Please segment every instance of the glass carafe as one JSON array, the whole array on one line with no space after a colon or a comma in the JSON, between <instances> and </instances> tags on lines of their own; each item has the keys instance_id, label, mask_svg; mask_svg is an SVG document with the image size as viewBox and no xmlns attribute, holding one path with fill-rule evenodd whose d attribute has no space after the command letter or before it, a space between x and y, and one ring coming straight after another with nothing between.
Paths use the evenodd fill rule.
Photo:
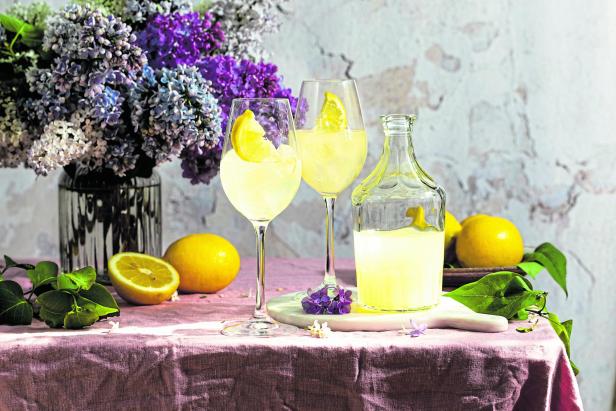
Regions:
<instances>
[{"instance_id":1,"label":"glass carafe","mask_svg":"<svg viewBox=\"0 0 616 411\"><path fill-rule=\"evenodd\" d=\"M385 135L384 148L379 162L367 178L353 190L354 246L359 304L369 308L386 311L402 311L426 309L437 305L441 296L444 255L444 235L445 193L417 162L412 145L412 130L416 117L411 115L394 114L381 117Z\"/></svg>"}]
</instances>

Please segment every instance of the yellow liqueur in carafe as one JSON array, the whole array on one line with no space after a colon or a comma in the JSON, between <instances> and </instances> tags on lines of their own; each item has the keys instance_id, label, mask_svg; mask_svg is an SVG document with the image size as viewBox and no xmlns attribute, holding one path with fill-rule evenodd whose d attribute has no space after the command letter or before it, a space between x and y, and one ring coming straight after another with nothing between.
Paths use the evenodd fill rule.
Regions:
<instances>
[{"instance_id":1,"label":"yellow liqueur in carafe","mask_svg":"<svg viewBox=\"0 0 616 411\"><path fill-rule=\"evenodd\" d=\"M404 115L389 115L381 117L386 138L380 161L368 177L353 190L354 243L358 296L360 305L379 310L400 311L426 309L437 305L441 296L444 255L444 233L445 193L421 167L416 160L412 144L412 127L416 117Z\"/></svg>"}]
</instances>

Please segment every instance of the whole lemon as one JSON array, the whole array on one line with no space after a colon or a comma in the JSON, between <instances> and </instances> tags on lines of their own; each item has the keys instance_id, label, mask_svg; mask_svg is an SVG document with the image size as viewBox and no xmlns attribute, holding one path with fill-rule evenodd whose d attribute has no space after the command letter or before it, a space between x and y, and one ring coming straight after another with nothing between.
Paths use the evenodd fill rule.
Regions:
<instances>
[{"instance_id":1,"label":"whole lemon","mask_svg":"<svg viewBox=\"0 0 616 411\"><path fill-rule=\"evenodd\" d=\"M448 211L446 211L445 218L445 249L447 249L451 243L454 237L458 235L462 228L462 227L458 221L455 216Z\"/></svg>"},{"instance_id":2,"label":"whole lemon","mask_svg":"<svg viewBox=\"0 0 616 411\"><path fill-rule=\"evenodd\" d=\"M462 229L456 240L456 254L459 261L466 267L481 267L508 266L517 264L522 260L524 252L522 236L514 224L505 218L490 216L485 216L464 222Z\"/></svg>"},{"instance_id":3,"label":"whole lemon","mask_svg":"<svg viewBox=\"0 0 616 411\"><path fill-rule=\"evenodd\" d=\"M485 217L489 217L488 215L484 214L474 214L464 219L461 223L462 227L471 221L472 221L476 219Z\"/></svg>"},{"instance_id":4,"label":"whole lemon","mask_svg":"<svg viewBox=\"0 0 616 411\"><path fill-rule=\"evenodd\" d=\"M162 259L168 262L178 271L180 278L179 290L185 292L213 293L226 287L234 280L240 268L240 257L235 247L226 239L217 235L206 233L191 234L176 241L169 246Z\"/></svg>"}]
</instances>

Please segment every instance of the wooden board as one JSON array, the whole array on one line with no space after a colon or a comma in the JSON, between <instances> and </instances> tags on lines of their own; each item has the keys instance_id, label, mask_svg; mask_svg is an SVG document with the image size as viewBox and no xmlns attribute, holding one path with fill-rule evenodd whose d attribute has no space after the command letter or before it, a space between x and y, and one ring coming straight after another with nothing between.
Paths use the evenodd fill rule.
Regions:
<instances>
[{"instance_id":1,"label":"wooden board","mask_svg":"<svg viewBox=\"0 0 616 411\"><path fill-rule=\"evenodd\" d=\"M524 274L522 270L515 266L508 266L506 267L496 267L474 268L445 268L443 272L443 287L448 288L455 288L478 280L490 273L501 271L509 271Z\"/></svg>"},{"instance_id":2,"label":"wooden board","mask_svg":"<svg viewBox=\"0 0 616 411\"><path fill-rule=\"evenodd\" d=\"M502 332L508 329L508 321L503 317L476 313L465 306L447 297L441 297L441 303L436 307L429 310L399 313L379 312L364 309L357 304L353 304L351 313L344 315L312 315L304 313L296 292L285 295L274 297L267 303L267 308L271 317L280 322L304 328L313 324L314 320L321 322L327 322L330 328L335 331L380 331L399 330L403 328L409 328L411 319L419 323L426 323L429 328L453 328L472 331L489 332ZM356 294L356 288L348 288Z\"/></svg>"}]
</instances>

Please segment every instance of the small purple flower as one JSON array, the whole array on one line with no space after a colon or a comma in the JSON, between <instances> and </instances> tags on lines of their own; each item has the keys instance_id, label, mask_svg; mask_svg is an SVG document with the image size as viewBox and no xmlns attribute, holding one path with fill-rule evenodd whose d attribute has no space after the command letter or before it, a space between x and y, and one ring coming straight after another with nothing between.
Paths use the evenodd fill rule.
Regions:
<instances>
[{"instance_id":1,"label":"small purple flower","mask_svg":"<svg viewBox=\"0 0 616 411\"><path fill-rule=\"evenodd\" d=\"M304 311L309 314L346 314L350 312L351 308L352 298L351 299L352 292L339 287L331 288L326 286L314 292L309 293L309 295L303 298L301 303Z\"/></svg>"},{"instance_id":2,"label":"small purple flower","mask_svg":"<svg viewBox=\"0 0 616 411\"><path fill-rule=\"evenodd\" d=\"M427 329L427 324L423 323L417 324L412 318L410 322L411 326L411 327L408 333L409 336L413 338L418 337L425 334L425 333Z\"/></svg>"}]
</instances>

